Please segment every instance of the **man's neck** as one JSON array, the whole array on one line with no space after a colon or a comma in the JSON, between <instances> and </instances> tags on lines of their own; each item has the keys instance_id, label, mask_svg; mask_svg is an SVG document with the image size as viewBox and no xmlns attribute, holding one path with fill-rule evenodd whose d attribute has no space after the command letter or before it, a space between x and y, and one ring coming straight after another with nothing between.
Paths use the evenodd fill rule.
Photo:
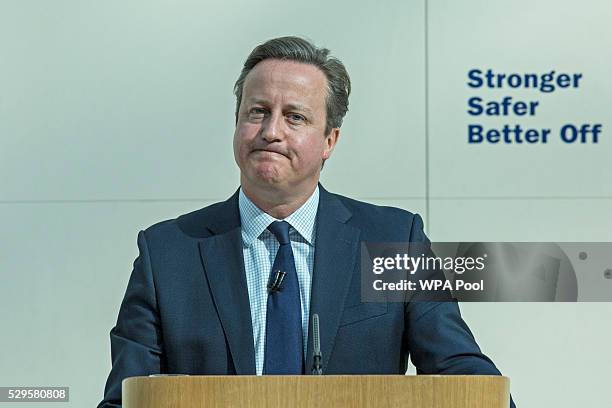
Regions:
<instances>
[{"instance_id":1,"label":"man's neck","mask_svg":"<svg viewBox=\"0 0 612 408\"><path fill-rule=\"evenodd\" d=\"M245 195L259 208L266 213L277 219L284 219L293 213L298 209L311 197L317 186L316 182L311 189L304 189L300 191L296 191L289 193L275 189L262 189L243 182L241 188Z\"/></svg>"}]
</instances>

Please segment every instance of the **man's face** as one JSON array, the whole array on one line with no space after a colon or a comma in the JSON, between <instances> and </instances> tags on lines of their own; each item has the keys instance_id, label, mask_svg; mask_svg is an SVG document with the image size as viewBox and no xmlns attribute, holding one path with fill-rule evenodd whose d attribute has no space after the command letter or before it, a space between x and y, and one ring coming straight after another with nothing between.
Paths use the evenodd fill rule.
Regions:
<instances>
[{"instance_id":1,"label":"man's face","mask_svg":"<svg viewBox=\"0 0 612 408\"><path fill-rule=\"evenodd\" d=\"M329 158L339 135L339 129L334 128L325 136L327 80L323 72L313 65L291 61L268 59L257 64L247 76L243 86L242 99L237 117L233 143L235 160L241 171L241 183L262 188L271 188L289 192L313 188L318 182L323 159Z\"/></svg>"}]
</instances>

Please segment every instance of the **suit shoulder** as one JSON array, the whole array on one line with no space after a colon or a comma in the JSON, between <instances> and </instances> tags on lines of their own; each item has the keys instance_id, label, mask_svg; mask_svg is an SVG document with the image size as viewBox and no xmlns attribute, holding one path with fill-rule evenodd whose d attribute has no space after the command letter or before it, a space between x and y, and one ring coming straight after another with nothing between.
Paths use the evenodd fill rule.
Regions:
<instances>
[{"instance_id":1,"label":"suit shoulder","mask_svg":"<svg viewBox=\"0 0 612 408\"><path fill-rule=\"evenodd\" d=\"M209 224L219 213L224 202L218 202L202 208L186 213L180 215L174 218L164 220L151 225L144 230L145 235L151 239L160 238L167 239L175 235L186 235L192 237L205 237L211 234L207 228Z\"/></svg>"},{"instance_id":2,"label":"suit shoulder","mask_svg":"<svg viewBox=\"0 0 612 408\"><path fill-rule=\"evenodd\" d=\"M362 239L366 241L390 242L425 241L427 240L424 230L423 220L419 214L396 207L376 205L342 196L337 197L353 215L349 222L361 229L362 233Z\"/></svg>"},{"instance_id":3,"label":"suit shoulder","mask_svg":"<svg viewBox=\"0 0 612 408\"><path fill-rule=\"evenodd\" d=\"M342 202L346 208L352 212L354 217L361 217L381 219L394 219L400 221L407 222L405 221L411 222L415 216L420 217L419 215L410 211L396 207L376 205L371 203L364 202L340 195L335 194L333 195Z\"/></svg>"},{"instance_id":4,"label":"suit shoulder","mask_svg":"<svg viewBox=\"0 0 612 408\"><path fill-rule=\"evenodd\" d=\"M362 239L374 241L420 241L425 239L423 228L423 222L420 215L400 208L388 206L380 206L365 202L334 194L334 195L352 215L348 223L362 230Z\"/></svg>"}]
</instances>

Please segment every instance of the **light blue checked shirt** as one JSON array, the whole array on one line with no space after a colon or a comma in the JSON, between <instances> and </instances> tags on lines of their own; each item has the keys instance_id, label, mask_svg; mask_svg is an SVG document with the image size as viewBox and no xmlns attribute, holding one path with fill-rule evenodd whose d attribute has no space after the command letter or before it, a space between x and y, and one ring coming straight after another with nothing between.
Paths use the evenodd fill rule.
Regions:
<instances>
[{"instance_id":1,"label":"light blue checked shirt","mask_svg":"<svg viewBox=\"0 0 612 408\"><path fill-rule=\"evenodd\" d=\"M277 220L257 207L240 189L239 196L239 207L241 222L243 253L252 320L256 369L256 374L261 376L263 371L266 328L267 300L268 296L267 285L274 259L279 248L279 243L272 233L266 229L271 223ZM285 219L290 225L290 237L300 289L302 318L304 356L306 355L312 274L314 262L315 240L315 225L319 199L319 187L317 187L310 198L297 210Z\"/></svg>"}]
</instances>

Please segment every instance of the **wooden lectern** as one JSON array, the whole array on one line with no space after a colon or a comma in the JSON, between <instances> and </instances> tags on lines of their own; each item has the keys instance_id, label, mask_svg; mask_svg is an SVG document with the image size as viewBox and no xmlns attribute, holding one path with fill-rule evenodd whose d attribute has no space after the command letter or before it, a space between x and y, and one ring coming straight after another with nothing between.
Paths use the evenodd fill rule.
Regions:
<instances>
[{"instance_id":1,"label":"wooden lectern","mask_svg":"<svg viewBox=\"0 0 612 408\"><path fill-rule=\"evenodd\" d=\"M123 382L122 400L124 408L189 408L212 407L266 408L275 407L358 407L469 408L509 408L509 381L507 377L493 376L474 376L460 375L456 376L422 375L416 376L394 375L326 375L322 376L160 376L127 378Z\"/></svg>"}]
</instances>

